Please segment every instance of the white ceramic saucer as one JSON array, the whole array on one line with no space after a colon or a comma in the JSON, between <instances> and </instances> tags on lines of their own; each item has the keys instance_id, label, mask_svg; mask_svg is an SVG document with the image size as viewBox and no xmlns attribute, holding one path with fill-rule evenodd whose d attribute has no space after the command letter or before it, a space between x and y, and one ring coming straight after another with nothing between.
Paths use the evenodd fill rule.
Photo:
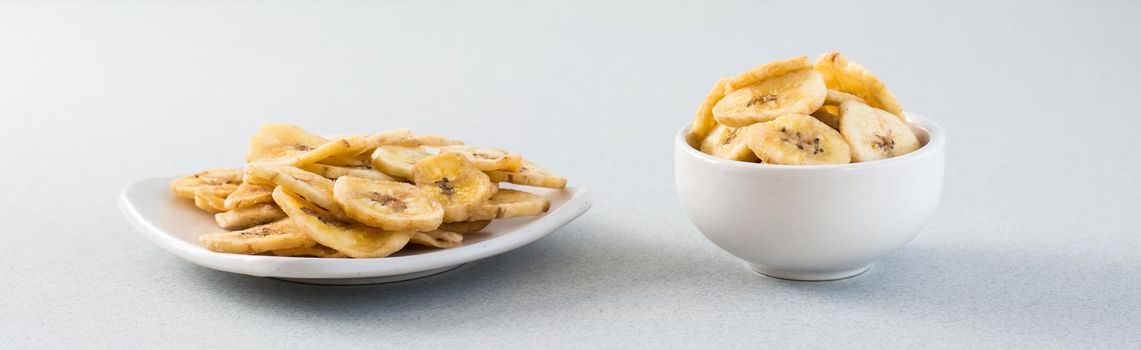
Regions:
<instances>
[{"instance_id":1,"label":"white ceramic saucer","mask_svg":"<svg viewBox=\"0 0 1141 350\"><path fill-rule=\"evenodd\" d=\"M199 244L197 238L201 234L225 231L215 224L212 216L194 207L191 201L175 197L168 188L172 177L140 180L125 187L120 197L120 207L127 219L147 238L177 256L199 265L218 270L254 276L270 277L304 283L349 285L394 282L424 277L448 271L466 263L509 251L535 241L555 231L585 213L592 206L592 199L587 189L569 187L563 190L521 187L504 184L503 187L521 189L544 196L551 201L550 211L542 216L493 221L482 233L466 235L462 246L446 249L410 248L388 257L371 259L329 259L230 254L209 251Z\"/></svg>"}]
</instances>

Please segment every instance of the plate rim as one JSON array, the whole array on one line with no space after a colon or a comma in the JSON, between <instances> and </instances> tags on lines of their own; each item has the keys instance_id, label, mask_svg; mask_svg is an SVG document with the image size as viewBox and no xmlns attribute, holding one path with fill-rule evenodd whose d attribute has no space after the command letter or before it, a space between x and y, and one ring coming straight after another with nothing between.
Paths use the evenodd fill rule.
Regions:
<instances>
[{"instance_id":1,"label":"plate rim","mask_svg":"<svg viewBox=\"0 0 1141 350\"><path fill-rule=\"evenodd\" d=\"M182 240L162 230L140 213L130 195L135 188L154 181L170 182L175 176L138 179L124 186L119 195L119 207L127 221L141 234L153 243L178 257L200 266L222 271L262 277L329 279L360 278L394 276L432 270L472 262L517 249L545 237L580 217L593 206L593 198L587 188L569 186L563 190L569 192L570 196L564 204L508 234L494 237L475 244L415 255L364 259L334 258L308 258L234 254L214 252ZM305 269L290 268L299 265L305 265Z\"/></svg>"}]
</instances>

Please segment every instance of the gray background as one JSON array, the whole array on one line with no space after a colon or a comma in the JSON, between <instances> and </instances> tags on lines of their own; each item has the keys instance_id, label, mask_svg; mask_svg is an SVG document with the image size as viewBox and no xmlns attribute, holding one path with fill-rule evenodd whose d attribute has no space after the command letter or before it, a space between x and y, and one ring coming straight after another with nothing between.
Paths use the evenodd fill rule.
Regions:
<instances>
[{"instance_id":1,"label":"gray background","mask_svg":"<svg viewBox=\"0 0 1141 350\"><path fill-rule=\"evenodd\" d=\"M961 347L1053 348L1141 346L1141 193L1135 105L1139 70L1137 3L1105 2L1036 4L968 2L930 4L839 2L825 4L657 2L526 2L148 3L0 3L0 184L0 209L0 348L72 346L97 347L213 346L428 347L692 347ZM134 232L117 211L116 195L130 181L240 163L247 140L260 123L291 122L322 133L371 131L404 126L519 151L595 192L595 208L559 232L531 245L430 279L368 287L319 287L212 271L177 259ZM907 108L941 121L949 135L946 184L942 205L928 228L913 242L858 278L828 283L796 283L760 277L708 242L688 222L677 203L672 174L672 136L690 116L714 80L771 60L838 49L880 75Z\"/></svg>"}]
</instances>

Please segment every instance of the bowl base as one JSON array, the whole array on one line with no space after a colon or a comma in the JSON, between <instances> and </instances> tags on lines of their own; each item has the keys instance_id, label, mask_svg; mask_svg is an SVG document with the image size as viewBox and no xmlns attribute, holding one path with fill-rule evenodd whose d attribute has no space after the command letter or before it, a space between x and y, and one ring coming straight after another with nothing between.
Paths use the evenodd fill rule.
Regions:
<instances>
[{"instance_id":1,"label":"bowl base","mask_svg":"<svg viewBox=\"0 0 1141 350\"><path fill-rule=\"evenodd\" d=\"M413 273L398 275L374 277L354 278L339 278L324 279L316 278L288 278L274 277L272 278L284 281L306 284L321 285L358 285L381 284L399 282L429 277L455 269L466 264L458 264L460 265L449 266L441 268Z\"/></svg>"},{"instance_id":2,"label":"bowl base","mask_svg":"<svg viewBox=\"0 0 1141 350\"><path fill-rule=\"evenodd\" d=\"M748 264L753 271L768 277L797 281L828 281L844 279L856 276L865 272L871 268L872 264L865 265L854 268L834 270L796 270L784 269L750 263Z\"/></svg>"}]
</instances>

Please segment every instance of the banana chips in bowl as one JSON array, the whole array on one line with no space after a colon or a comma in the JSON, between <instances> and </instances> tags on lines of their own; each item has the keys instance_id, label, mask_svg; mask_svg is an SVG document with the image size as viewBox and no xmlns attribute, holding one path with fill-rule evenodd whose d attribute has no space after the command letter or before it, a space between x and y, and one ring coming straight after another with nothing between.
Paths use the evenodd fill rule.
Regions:
<instances>
[{"instance_id":1,"label":"banana chips in bowl","mask_svg":"<svg viewBox=\"0 0 1141 350\"><path fill-rule=\"evenodd\" d=\"M126 187L119 203L127 217L146 236L177 255L203 266L225 271L324 284L357 284L404 280L438 273L466 263L517 248L547 235L585 212L592 203L586 189L566 187L567 181L517 154L498 149L466 146L460 141L434 135L416 135L406 129L328 139L290 125L264 125L251 140L244 168L212 169L173 179L163 178L140 181Z\"/></svg>"},{"instance_id":2,"label":"banana chips in bowl","mask_svg":"<svg viewBox=\"0 0 1141 350\"><path fill-rule=\"evenodd\" d=\"M942 192L945 136L941 128L929 118L903 111L898 101L872 72L834 51L820 56L813 64L803 56L765 64L736 76L718 80L698 109L695 120L678 131L675 141L675 175L681 202L693 224L713 243L749 264L756 271L769 276L797 280L829 280L850 277L866 271L874 261L906 245L923 228L933 214Z\"/></svg>"}]
</instances>

